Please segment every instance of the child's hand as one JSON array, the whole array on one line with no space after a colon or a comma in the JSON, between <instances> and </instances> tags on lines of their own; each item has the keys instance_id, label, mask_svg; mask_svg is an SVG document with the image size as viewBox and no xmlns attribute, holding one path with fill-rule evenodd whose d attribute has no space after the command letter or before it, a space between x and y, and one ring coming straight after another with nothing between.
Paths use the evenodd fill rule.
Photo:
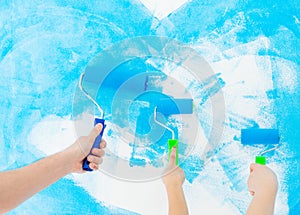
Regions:
<instances>
[{"instance_id":1,"label":"child's hand","mask_svg":"<svg viewBox=\"0 0 300 215\"><path fill-rule=\"evenodd\" d=\"M250 175L248 179L248 189L251 195L254 196L258 194L266 195L273 195L275 196L277 192L278 186L277 178L275 174L271 169L264 165L256 164L251 164L250 167Z\"/></svg>"},{"instance_id":2,"label":"child's hand","mask_svg":"<svg viewBox=\"0 0 300 215\"><path fill-rule=\"evenodd\" d=\"M171 152L169 164L165 171L164 170L163 182L167 187L170 186L182 186L183 183L185 179L185 176L183 171L180 167L176 165L176 148L174 147Z\"/></svg>"},{"instance_id":3,"label":"child's hand","mask_svg":"<svg viewBox=\"0 0 300 215\"><path fill-rule=\"evenodd\" d=\"M168 167L165 169L163 178L163 182L165 185L167 193L169 206L169 214L172 215L188 215L188 210L183 190L182 185L184 183L185 177L184 173L182 169L176 165L176 149L174 146L171 153Z\"/></svg>"}]
</instances>

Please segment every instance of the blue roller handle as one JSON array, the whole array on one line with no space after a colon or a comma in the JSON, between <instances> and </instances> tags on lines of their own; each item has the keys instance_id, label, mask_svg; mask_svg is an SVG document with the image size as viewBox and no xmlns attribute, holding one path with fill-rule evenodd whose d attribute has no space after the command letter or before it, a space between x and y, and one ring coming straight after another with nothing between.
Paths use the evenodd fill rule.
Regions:
<instances>
[{"instance_id":1,"label":"blue roller handle","mask_svg":"<svg viewBox=\"0 0 300 215\"><path fill-rule=\"evenodd\" d=\"M94 148L99 148L100 144L103 134L104 130L106 126L105 124L105 120L103 119L95 118L94 123L94 125L101 123L103 126L103 128L99 135L97 136L91 149L92 150ZM93 171L94 170L90 168L89 165L90 162L87 160L87 156L83 161L83 165L82 166L83 170L89 171ZM90 151L90 153L89 156L91 153Z\"/></svg>"}]
</instances>

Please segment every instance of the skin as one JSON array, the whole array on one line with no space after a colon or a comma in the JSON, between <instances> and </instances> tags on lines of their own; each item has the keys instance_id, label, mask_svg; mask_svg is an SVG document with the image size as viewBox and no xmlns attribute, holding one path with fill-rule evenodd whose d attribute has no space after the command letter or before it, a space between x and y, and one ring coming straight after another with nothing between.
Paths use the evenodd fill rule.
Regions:
<instances>
[{"instance_id":1,"label":"skin","mask_svg":"<svg viewBox=\"0 0 300 215\"><path fill-rule=\"evenodd\" d=\"M163 180L167 193L169 206L169 215L186 215L188 214L188 210L183 190L182 186L185 180L185 176L183 170L179 167L176 164L176 148L173 148L171 154L169 164L164 173Z\"/></svg>"},{"instance_id":2,"label":"skin","mask_svg":"<svg viewBox=\"0 0 300 215\"><path fill-rule=\"evenodd\" d=\"M88 136L80 137L76 142L66 149L22 168L0 173L0 214L3 214L11 210L38 192L42 190L66 175L70 173L85 173L82 169L82 161L87 155L90 162L90 167L94 170L98 170L99 165L103 161L102 159L105 153L103 149L107 146L105 140L101 140L100 149L92 149L92 155L88 155L95 139L102 130L102 124L97 124ZM246 215L272 215L274 212L274 207L278 186L277 178L274 172L266 166L257 164L250 164L250 175L248 181L248 188L250 193L253 197L248 209ZM176 165L176 148L173 148L170 158L169 164L164 173L163 180L168 196L169 210L169 215L184 215L188 214L188 210L182 186L185 180L185 176L183 170Z\"/></svg>"},{"instance_id":3,"label":"skin","mask_svg":"<svg viewBox=\"0 0 300 215\"><path fill-rule=\"evenodd\" d=\"M271 169L264 165L256 164L250 164L250 175L248 179L248 188L250 193L253 197L248 209L246 215L274 215L274 208L276 196L278 188L278 183L276 175Z\"/></svg>"},{"instance_id":4,"label":"skin","mask_svg":"<svg viewBox=\"0 0 300 215\"><path fill-rule=\"evenodd\" d=\"M92 155L88 155L95 139L98 136L102 129L102 124L97 124L92 130L88 136L81 137L67 149L40 160L30 165L18 169L0 173L0 214L3 214L11 210L38 192L42 190L66 175L70 173L82 173L86 172L82 168L83 159L87 156L90 163L90 168L97 171L99 164L102 164L102 158L106 152L102 149L106 147L106 142L102 140L99 148L94 148L92 151Z\"/></svg>"}]
</instances>

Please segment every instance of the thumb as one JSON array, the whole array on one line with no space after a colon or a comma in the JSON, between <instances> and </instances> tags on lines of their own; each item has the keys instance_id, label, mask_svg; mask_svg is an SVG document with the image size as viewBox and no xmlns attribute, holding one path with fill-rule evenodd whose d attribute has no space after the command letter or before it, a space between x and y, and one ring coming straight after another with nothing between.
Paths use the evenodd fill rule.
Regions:
<instances>
[{"instance_id":1,"label":"thumb","mask_svg":"<svg viewBox=\"0 0 300 215\"><path fill-rule=\"evenodd\" d=\"M174 167L176 166L176 147L173 147L170 155L169 166Z\"/></svg>"},{"instance_id":2,"label":"thumb","mask_svg":"<svg viewBox=\"0 0 300 215\"><path fill-rule=\"evenodd\" d=\"M257 165L258 164L253 163L251 164L250 165L250 173L251 173L256 169Z\"/></svg>"},{"instance_id":3,"label":"thumb","mask_svg":"<svg viewBox=\"0 0 300 215\"><path fill-rule=\"evenodd\" d=\"M101 132L103 128L103 125L101 123L97 123L99 124L96 124L94 128L93 128L88 136L90 145L90 147L92 146L96 138Z\"/></svg>"}]
</instances>

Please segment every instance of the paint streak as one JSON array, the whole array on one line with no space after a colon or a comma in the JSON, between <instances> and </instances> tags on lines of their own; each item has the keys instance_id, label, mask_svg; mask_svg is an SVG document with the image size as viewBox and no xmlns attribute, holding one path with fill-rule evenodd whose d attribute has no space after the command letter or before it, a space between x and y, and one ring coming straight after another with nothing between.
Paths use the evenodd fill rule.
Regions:
<instances>
[{"instance_id":1,"label":"paint streak","mask_svg":"<svg viewBox=\"0 0 300 215\"><path fill-rule=\"evenodd\" d=\"M188 156L182 166L186 174L187 180L197 191L201 184L207 188L214 202L219 202L220 208L225 204L229 205L230 214L243 214L250 200L247 196L246 180L248 175L248 165L262 148L241 146L239 132L242 127L276 127L280 130L281 146L279 150L269 155L270 165L277 171L281 184L277 200L276 214L299 214L299 174L300 170L299 151L299 132L300 116L298 111L300 94L299 87L300 55L299 51L300 38L299 17L300 5L299 1L275 1L263 2L253 0L241 3L240 1L189 1L176 11L161 20L156 19L139 1L105 1L100 4L95 1L66 1L55 0L39 3L35 1L14 0L1 2L0 11L0 68L1 72L0 87L0 101L1 105L0 118L0 161L1 171L15 168L26 165L44 156L50 149L40 148L28 141L28 135L38 123L49 120L48 116L53 114L62 118L72 115L72 100L79 75L94 56L102 50L124 39L145 35L157 35L170 37L186 43L204 56L217 73L206 80L199 82L182 77L182 81L188 82L187 90L195 97L195 105L199 120L206 136L210 134L212 114L210 108L210 98L221 90L225 93L227 117L224 123L225 128L222 141L211 153L212 160L204 165L199 154L195 153ZM103 107L111 124L106 135L116 141L122 135L128 134L134 137L127 146L131 150L128 156L132 168L150 163L153 167L162 167L162 163L152 162L166 153L165 145L169 136L167 132L154 144L141 148L140 143L144 141L152 142L155 135L161 135L159 128L149 126L153 105L151 100L149 106L144 106L136 101L131 107L129 119L124 117L124 108L128 101L121 101L117 114L113 115L110 109L115 88L120 87L123 81L134 75L145 71L160 72L168 68L164 63L153 65L140 59L120 66L116 71L126 71L115 82L113 77L107 77L108 86L104 85L102 90L107 94L97 97ZM87 191L74 183L72 179L63 179L14 210L11 214L69 213L74 214L84 210L88 214L98 213L113 214L133 214L135 213L105 205L91 196L96 196L92 189ZM185 193L192 208L199 204L199 199L207 197L202 192L192 196L192 191ZM152 89L155 79L146 78L137 86L144 91ZM180 122L168 117L166 121L180 136ZM182 144L181 156L185 155L188 141ZM125 143L116 143L116 154L120 145ZM124 92L125 98L130 97L130 92ZM165 73L171 76L174 71L170 70ZM200 213L191 209L192 214ZM80 205L78 199L85 200ZM86 107L84 99L81 106Z\"/></svg>"}]
</instances>

